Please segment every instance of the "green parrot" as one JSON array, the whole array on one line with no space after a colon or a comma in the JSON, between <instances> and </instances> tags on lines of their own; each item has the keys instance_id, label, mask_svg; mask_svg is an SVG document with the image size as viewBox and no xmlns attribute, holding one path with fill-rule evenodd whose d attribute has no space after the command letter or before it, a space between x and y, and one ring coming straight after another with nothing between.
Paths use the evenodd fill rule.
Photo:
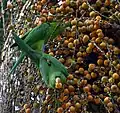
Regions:
<instances>
[{"instance_id":1,"label":"green parrot","mask_svg":"<svg viewBox=\"0 0 120 113\"><path fill-rule=\"evenodd\" d=\"M60 22L45 22L47 23L42 23L41 25L36 27L29 31L25 33L23 37L20 38L33 49L37 51L39 51L43 50L44 45L50 40L53 40L54 39L65 30L66 27L70 26L70 23L65 23L67 24ZM24 57L26 54L25 52L21 52L20 57L19 57L17 62L14 65L10 71L10 74L14 71L19 64L20 63L21 63L24 58ZM12 47L16 46L16 44L13 44Z\"/></svg>"},{"instance_id":2,"label":"green parrot","mask_svg":"<svg viewBox=\"0 0 120 113\"><path fill-rule=\"evenodd\" d=\"M41 75L43 79L47 86L54 89L55 87L56 78L60 78L61 82L64 83L66 82L66 78L68 75L67 68L66 70L65 66L61 63L55 58L50 55L43 52L44 51L39 51L39 52L34 50L27 44L14 33L13 32L14 39L15 41L23 52L27 54L25 55L28 56L36 65L38 69L39 67L41 74Z\"/></svg>"}]
</instances>

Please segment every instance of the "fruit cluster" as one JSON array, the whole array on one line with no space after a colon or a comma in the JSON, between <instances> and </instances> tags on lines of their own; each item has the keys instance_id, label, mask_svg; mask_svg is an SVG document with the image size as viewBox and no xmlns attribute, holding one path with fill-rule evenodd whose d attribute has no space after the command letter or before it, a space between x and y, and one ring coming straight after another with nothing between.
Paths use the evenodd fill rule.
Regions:
<instances>
[{"instance_id":1,"label":"fruit cluster","mask_svg":"<svg viewBox=\"0 0 120 113\"><path fill-rule=\"evenodd\" d=\"M44 88L40 85L36 84L31 88L31 92L33 92L37 101L37 96L43 94L42 99L42 103L41 107L37 102L30 101L31 107L26 108L24 104L25 113L30 113L30 108L32 110L39 107L41 110L41 112L48 112L48 111L60 113L86 113L90 112L95 113L101 113L105 112L112 113L120 111L120 70L120 64L119 57L120 51L118 43L119 39L118 36L120 33L120 28L119 24L120 16L120 4L116 2L109 0L62 0L59 4L57 0L39 0L31 5L30 9L26 12L30 13L34 13L34 17L27 17L27 20L25 14L23 17L25 20L28 24L31 28L44 22L55 21L71 22L71 26L66 29L64 33L59 36L52 43L51 41L46 45L45 52L55 57L68 68L69 75L67 79L66 84L62 84L58 78L56 81L56 90L54 91L50 89ZM28 83L36 81L34 76L28 74ZM26 30L21 27L18 34L23 35ZM31 24L34 18L34 25ZM41 17L36 17L37 13ZM19 1L18 5L21 3ZM20 26L19 25L14 27Z\"/></svg>"}]
</instances>

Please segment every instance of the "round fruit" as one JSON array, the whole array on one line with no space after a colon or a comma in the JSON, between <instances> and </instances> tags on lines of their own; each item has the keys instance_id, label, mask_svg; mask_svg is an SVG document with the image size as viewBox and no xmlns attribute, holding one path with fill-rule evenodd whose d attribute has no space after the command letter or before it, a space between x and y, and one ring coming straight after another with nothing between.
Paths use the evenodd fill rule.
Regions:
<instances>
[{"instance_id":1,"label":"round fruit","mask_svg":"<svg viewBox=\"0 0 120 113\"><path fill-rule=\"evenodd\" d=\"M110 102L110 98L109 97L105 97L104 99L104 103L107 104Z\"/></svg>"},{"instance_id":2,"label":"round fruit","mask_svg":"<svg viewBox=\"0 0 120 113\"><path fill-rule=\"evenodd\" d=\"M28 108L24 111L27 113L31 113L31 109L29 108Z\"/></svg>"},{"instance_id":3,"label":"round fruit","mask_svg":"<svg viewBox=\"0 0 120 113\"><path fill-rule=\"evenodd\" d=\"M57 113L63 113L63 111L64 111L62 107L58 107L60 108L57 108Z\"/></svg>"},{"instance_id":4,"label":"round fruit","mask_svg":"<svg viewBox=\"0 0 120 113\"><path fill-rule=\"evenodd\" d=\"M76 107L72 106L69 108L70 112L75 113L75 108Z\"/></svg>"},{"instance_id":5,"label":"round fruit","mask_svg":"<svg viewBox=\"0 0 120 113\"><path fill-rule=\"evenodd\" d=\"M95 64L89 64L89 68L90 70L94 70L95 68Z\"/></svg>"},{"instance_id":6,"label":"round fruit","mask_svg":"<svg viewBox=\"0 0 120 113\"><path fill-rule=\"evenodd\" d=\"M30 105L28 104L24 104L23 108L26 109L30 107Z\"/></svg>"},{"instance_id":7,"label":"round fruit","mask_svg":"<svg viewBox=\"0 0 120 113\"><path fill-rule=\"evenodd\" d=\"M83 88L84 92L89 92L90 90L91 89L87 86L86 86Z\"/></svg>"},{"instance_id":8,"label":"round fruit","mask_svg":"<svg viewBox=\"0 0 120 113\"><path fill-rule=\"evenodd\" d=\"M119 75L117 73L113 73L112 77L114 78L112 79L119 79Z\"/></svg>"}]
</instances>

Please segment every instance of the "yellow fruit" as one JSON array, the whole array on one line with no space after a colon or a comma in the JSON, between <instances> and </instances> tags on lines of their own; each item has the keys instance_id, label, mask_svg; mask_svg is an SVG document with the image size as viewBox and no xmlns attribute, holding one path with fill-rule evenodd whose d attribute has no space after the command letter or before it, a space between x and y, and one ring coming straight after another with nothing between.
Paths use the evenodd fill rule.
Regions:
<instances>
[{"instance_id":1,"label":"yellow fruit","mask_svg":"<svg viewBox=\"0 0 120 113\"><path fill-rule=\"evenodd\" d=\"M76 104L75 102L75 107L76 109L80 109L81 107L81 105L78 101Z\"/></svg>"},{"instance_id":2,"label":"yellow fruit","mask_svg":"<svg viewBox=\"0 0 120 113\"><path fill-rule=\"evenodd\" d=\"M107 104L110 102L110 98L109 97L105 97L104 99L104 103Z\"/></svg>"},{"instance_id":3,"label":"yellow fruit","mask_svg":"<svg viewBox=\"0 0 120 113\"><path fill-rule=\"evenodd\" d=\"M73 43L75 44L73 45L78 45L79 43L79 39L75 39Z\"/></svg>"},{"instance_id":4,"label":"yellow fruit","mask_svg":"<svg viewBox=\"0 0 120 113\"><path fill-rule=\"evenodd\" d=\"M82 56L82 52L79 51L77 54L77 57L81 57Z\"/></svg>"},{"instance_id":5,"label":"yellow fruit","mask_svg":"<svg viewBox=\"0 0 120 113\"><path fill-rule=\"evenodd\" d=\"M56 13L60 13L60 8L57 7L56 9Z\"/></svg>"},{"instance_id":6,"label":"yellow fruit","mask_svg":"<svg viewBox=\"0 0 120 113\"><path fill-rule=\"evenodd\" d=\"M97 62L98 65L102 65L103 64L103 60L102 59L98 59Z\"/></svg>"},{"instance_id":7,"label":"yellow fruit","mask_svg":"<svg viewBox=\"0 0 120 113\"><path fill-rule=\"evenodd\" d=\"M116 47L113 49L114 53L115 55L116 53L116 55L120 53L120 49Z\"/></svg>"},{"instance_id":8,"label":"yellow fruit","mask_svg":"<svg viewBox=\"0 0 120 113\"><path fill-rule=\"evenodd\" d=\"M81 7L84 9L88 9L89 6L88 6L86 2L84 2Z\"/></svg>"},{"instance_id":9,"label":"yellow fruit","mask_svg":"<svg viewBox=\"0 0 120 113\"><path fill-rule=\"evenodd\" d=\"M120 97L118 97L117 100L118 103L120 103Z\"/></svg>"},{"instance_id":10,"label":"yellow fruit","mask_svg":"<svg viewBox=\"0 0 120 113\"><path fill-rule=\"evenodd\" d=\"M90 17L95 17L96 16L96 12L95 11L91 11L89 14Z\"/></svg>"},{"instance_id":11,"label":"yellow fruit","mask_svg":"<svg viewBox=\"0 0 120 113\"><path fill-rule=\"evenodd\" d=\"M76 107L72 106L69 108L70 112L75 113L75 108Z\"/></svg>"},{"instance_id":12,"label":"yellow fruit","mask_svg":"<svg viewBox=\"0 0 120 113\"><path fill-rule=\"evenodd\" d=\"M89 44L88 42L88 46L93 49L94 48L94 44L90 42Z\"/></svg>"},{"instance_id":13,"label":"yellow fruit","mask_svg":"<svg viewBox=\"0 0 120 113\"><path fill-rule=\"evenodd\" d=\"M92 52L92 48L88 47L87 46L86 51L87 53L91 53Z\"/></svg>"},{"instance_id":14,"label":"yellow fruit","mask_svg":"<svg viewBox=\"0 0 120 113\"><path fill-rule=\"evenodd\" d=\"M69 108L71 106L71 102L67 102L66 104L66 108Z\"/></svg>"},{"instance_id":15,"label":"yellow fruit","mask_svg":"<svg viewBox=\"0 0 120 113\"><path fill-rule=\"evenodd\" d=\"M94 72L91 72L91 76L92 78L96 78L97 76L98 75Z\"/></svg>"},{"instance_id":16,"label":"yellow fruit","mask_svg":"<svg viewBox=\"0 0 120 113\"><path fill-rule=\"evenodd\" d=\"M112 78L114 77L111 77L108 79L109 83L114 83L115 81L116 80Z\"/></svg>"},{"instance_id":17,"label":"yellow fruit","mask_svg":"<svg viewBox=\"0 0 120 113\"><path fill-rule=\"evenodd\" d=\"M89 41L89 36L88 35L84 35L83 38L83 42L85 43Z\"/></svg>"},{"instance_id":18,"label":"yellow fruit","mask_svg":"<svg viewBox=\"0 0 120 113\"><path fill-rule=\"evenodd\" d=\"M60 108L57 108L57 113L63 113L63 111L64 111L62 107L58 107Z\"/></svg>"},{"instance_id":19,"label":"yellow fruit","mask_svg":"<svg viewBox=\"0 0 120 113\"><path fill-rule=\"evenodd\" d=\"M69 43L68 44L68 48L72 49L73 47L73 43L71 42Z\"/></svg>"},{"instance_id":20,"label":"yellow fruit","mask_svg":"<svg viewBox=\"0 0 120 113\"><path fill-rule=\"evenodd\" d=\"M62 83L56 83L55 86L55 88L59 89L62 88Z\"/></svg>"},{"instance_id":21,"label":"yellow fruit","mask_svg":"<svg viewBox=\"0 0 120 113\"><path fill-rule=\"evenodd\" d=\"M101 43L100 44L100 48L105 49L106 48L106 44L107 43L103 42Z\"/></svg>"},{"instance_id":22,"label":"yellow fruit","mask_svg":"<svg viewBox=\"0 0 120 113\"><path fill-rule=\"evenodd\" d=\"M101 20L101 16L96 16L96 20L100 21Z\"/></svg>"},{"instance_id":23,"label":"yellow fruit","mask_svg":"<svg viewBox=\"0 0 120 113\"><path fill-rule=\"evenodd\" d=\"M99 44L100 42L101 44L101 39L100 38L96 38L95 41L95 42Z\"/></svg>"},{"instance_id":24,"label":"yellow fruit","mask_svg":"<svg viewBox=\"0 0 120 113\"><path fill-rule=\"evenodd\" d=\"M101 79L101 81L105 83L106 82L108 81L108 77L107 76L103 76Z\"/></svg>"},{"instance_id":25,"label":"yellow fruit","mask_svg":"<svg viewBox=\"0 0 120 113\"><path fill-rule=\"evenodd\" d=\"M105 87L104 90L104 92L109 92L110 90L110 88L109 87Z\"/></svg>"},{"instance_id":26,"label":"yellow fruit","mask_svg":"<svg viewBox=\"0 0 120 113\"><path fill-rule=\"evenodd\" d=\"M24 107L22 108L26 109L30 107L30 105L28 104L24 104Z\"/></svg>"},{"instance_id":27,"label":"yellow fruit","mask_svg":"<svg viewBox=\"0 0 120 113\"><path fill-rule=\"evenodd\" d=\"M118 90L118 89L117 85L112 85L111 88L112 93L113 92L117 92Z\"/></svg>"},{"instance_id":28,"label":"yellow fruit","mask_svg":"<svg viewBox=\"0 0 120 113\"><path fill-rule=\"evenodd\" d=\"M102 29L97 29L96 31L97 35L98 33L102 33Z\"/></svg>"},{"instance_id":29,"label":"yellow fruit","mask_svg":"<svg viewBox=\"0 0 120 113\"><path fill-rule=\"evenodd\" d=\"M117 83L119 84L117 84L120 89L120 82Z\"/></svg>"},{"instance_id":30,"label":"yellow fruit","mask_svg":"<svg viewBox=\"0 0 120 113\"><path fill-rule=\"evenodd\" d=\"M105 35L101 32L100 32L97 34L99 38L103 38L104 36Z\"/></svg>"},{"instance_id":31,"label":"yellow fruit","mask_svg":"<svg viewBox=\"0 0 120 113\"><path fill-rule=\"evenodd\" d=\"M104 65L107 66L109 65L109 60L104 60Z\"/></svg>"},{"instance_id":32,"label":"yellow fruit","mask_svg":"<svg viewBox=\"0 0 120 113\"><path fill-rule=\"evenodd\" d=\"M79 68L79 73L82 74L84 73L84 68Z\"/></svg>"},{"instance_id":33,"label":"yellow fruit","mask_svg":"<svg viewBox=\"0 0 120 113\"><path fill-rule=\"evenodd\" d=\"M89 64L89 68L90 70L94 70L96 66L95 64Z\"/></svg>"},{"instance_id":34,"label":"yellow fruit","mask_svg":"<svg viewBox=\"0 0 120 113\"><path fill-rule=\"evenodd\" d=\"M77 25L77 20L75 19L71 21L71 25Z\"/></svg>"},{"instance_id":35,"label":"yellow fruit","mask_svg":"<svg viewBox=\"0 0 120 113\"><path fill-rule=\"evenodd\" d=\"M117 73L113 73L112 77L114 78L112 79L119 79L119 75Z\"/></svg>"},{"instance_id":36,"label":"yellow fruit","mask_svg":"<svg viewBox=\"0 0 120 113\"><path fill-rule=\"evenodd\" d=\"M66 4L69 5L70 4L70 0L66 0Z\"/></svg>"},{"instance_id":37,"label":"yellow fruit","mask_svg":"<svg viewBox=\"0 0 120 113\"><path fill-rule=\"evenodd\" d=\"M106 105L109 107L113 107L113 103L111 102L110 102Z\"/></svg>"}]
</instances>

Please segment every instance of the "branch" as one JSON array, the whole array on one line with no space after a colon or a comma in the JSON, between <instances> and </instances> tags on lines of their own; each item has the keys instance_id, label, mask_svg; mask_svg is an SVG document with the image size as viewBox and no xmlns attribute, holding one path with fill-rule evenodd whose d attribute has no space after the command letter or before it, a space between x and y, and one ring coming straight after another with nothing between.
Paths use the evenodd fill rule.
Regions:
<instances>
[{"instance_id":1,"label":"branch","mask_svg":"<svg viewBox=\"0 0 120 113\"><path fill-rule=\"evenodd\" d=\"M4 15L5 13L3 5L4 5L3 2L5 0L2 0L1 3L1 11L2 15L1 15L3 22L3 29L4 33L3 37L5 37L6 33L5 28L5 19Z\"/></svg>"},{"instance_id":2,"label":"branch","mask_svg":"<svg viewBox=\"0 0 120 113\"><path fill-rule=\"evenodd\" d=\"M23 16L25 9L27 9L29 6L31 4L32 0L27 0L26 3L24 5L20 13L20 14L17 15L16 18L18 17L18 19L17 19L19 23L21 21L22 16ZM19 17L18 16L19 16Z\"/></svg>"}]
</instances>

